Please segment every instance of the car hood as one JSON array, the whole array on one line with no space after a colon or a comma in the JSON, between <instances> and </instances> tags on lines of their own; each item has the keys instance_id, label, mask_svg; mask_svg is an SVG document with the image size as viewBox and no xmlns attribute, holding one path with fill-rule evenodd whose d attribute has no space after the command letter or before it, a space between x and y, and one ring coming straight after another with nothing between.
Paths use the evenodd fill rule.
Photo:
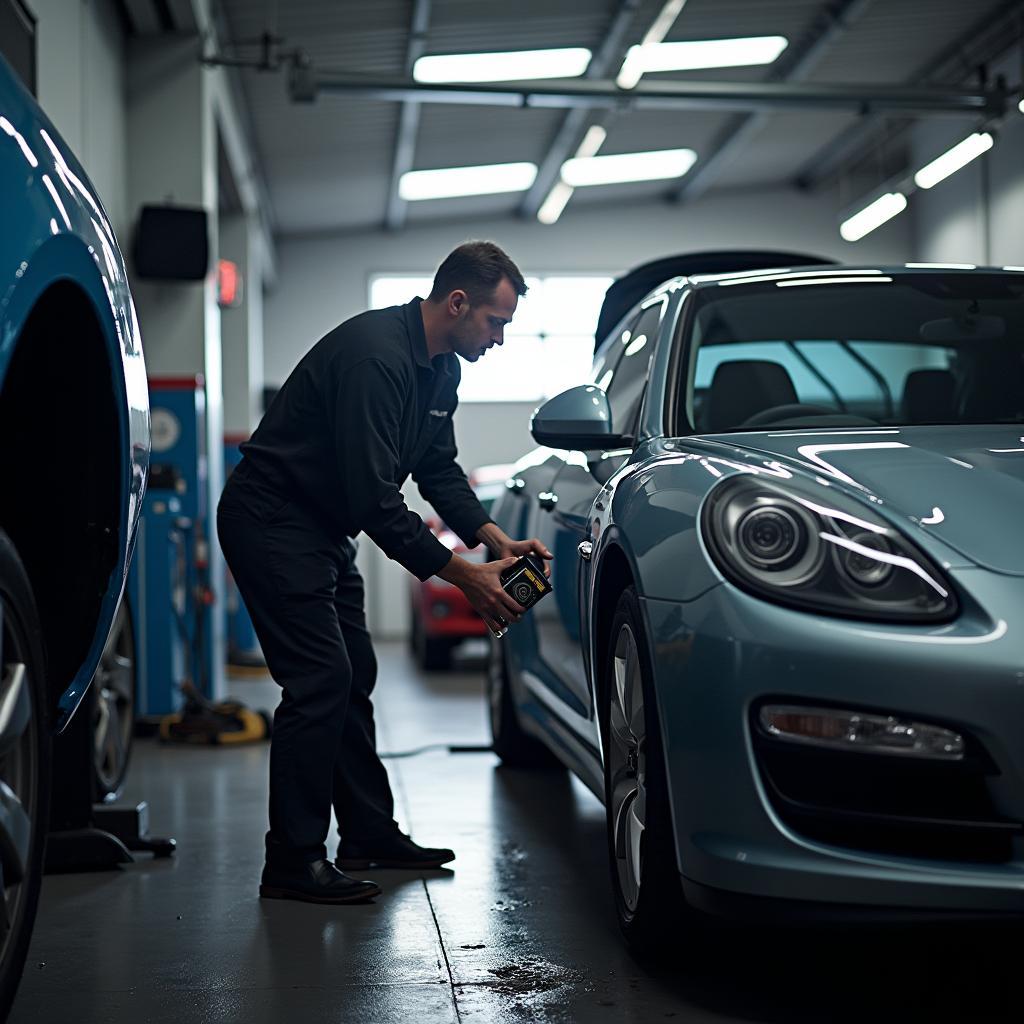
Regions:
<instances>
[{"instance_id":1,"label":"car hood","mask_svg":"<svg viewBox=\"0 0 1024 1024\"><path fill-rule=\"evenodd\" d=\"M706 439L758 455L766 455L813 472L863 498L874 499L892 514L923 529L975 564L1000 573L1024 576L1024 531L1021 527L1024 503L1024 425L1007 426L975 426L912 427L887 430L783 431L717 435Z\"/></svg>"}]
</instances>

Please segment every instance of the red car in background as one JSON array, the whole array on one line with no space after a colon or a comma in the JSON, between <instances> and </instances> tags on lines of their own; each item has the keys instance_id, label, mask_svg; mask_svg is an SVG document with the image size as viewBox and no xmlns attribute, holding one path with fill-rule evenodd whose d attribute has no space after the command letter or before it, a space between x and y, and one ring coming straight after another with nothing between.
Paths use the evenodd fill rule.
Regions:
<instances>
[{"instance_id":1,"label":"red car in background","mask_svg":"<svg viewBox=\"0 0 1024 1024\"><path fill-rule=\"evenodd\" d=\"M440 670L450 667L453 649L465 639L487 636L487 627L459 588L435 576L422 583L410 575L411 630L410 635L411 650L418 665L425 670ZM502 492L512 469L511 465L492 465L478 468L469 474L469 482L484 508L489 511L492 504ZM489 555L485 546L479 545L471 551L440 519L434 518L426 521L439 540L457 554L471 561L486 561Z\"/></svg>"}]
</instances>

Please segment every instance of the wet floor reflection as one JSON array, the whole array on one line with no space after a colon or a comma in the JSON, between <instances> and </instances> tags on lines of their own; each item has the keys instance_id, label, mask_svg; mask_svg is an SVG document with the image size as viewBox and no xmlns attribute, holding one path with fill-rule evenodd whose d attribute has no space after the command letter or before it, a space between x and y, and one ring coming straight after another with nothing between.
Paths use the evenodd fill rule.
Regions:
<instances>
[{"instance_id":1,"label":"wet floor reflection","mask_svg":"<svg viewBox=\"0 0 1024 1024\"><path fill-rule=\"evenodd\" d=\"M12 1022L67 1022L71 1006L76 1024L127 1020L174 1024L240 1019L252 1024L298 1021L453 1024L458 1020L494 1024L686 1021L828 1022L853 1020L1018 1021L1022 932L1018 928L939 927L792 930L727 926L678 942L657 963L639 963L627 952L615 922L606 853L604 807L565 771L537 773L501 769L492 755L431 753L390 762L402 823L422 843L455 847L454 871L365 873L385 888L374 905L331 908L256 899L265 824L266 746L229 750L167 748L144 742L137 751L126 796L150 801L153 832L178 837L178 855L170 862L143 861L122 872L47 878L27 971ZM433 742L475 744L488 735L481 677L468 669L421 680L401 647L381 648L380 743L395 751Z\"/></svg>"},{"instance_id":2,"label":"wet floor reflection","mask_svg":"<svg viewBox=\"0 0 1024 1024\"><path fill-rule=\"evenodd\" d=\"M518 1021L599 1019L641 1021L678 1016L686 1020L790 1021L922 1019L1017 1020L1017 975L1024 933L1020 927L945 925L940 926L796 928L751 927L712 922L688 935L683 931L658 961L637 962L626 953L614 924L605 846L603 809L582 786L557 773L538 774L495 769L491 777L491 864L484 870L488 900L464 900L443 922L460 939L473 927L487 938L487 950L453 958L466 985L457 993L461 1003L487 1019Z\"/></svg>"}]
</instances>

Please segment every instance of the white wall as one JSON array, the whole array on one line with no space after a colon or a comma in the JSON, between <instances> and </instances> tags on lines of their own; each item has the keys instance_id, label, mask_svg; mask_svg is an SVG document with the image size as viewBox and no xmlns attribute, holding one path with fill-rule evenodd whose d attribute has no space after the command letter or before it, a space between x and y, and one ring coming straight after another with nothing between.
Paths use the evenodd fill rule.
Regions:
<instances>
[{"instance_id":1,"label":"white wall","mask_svg":"<svg viewBox=\"0 0 1024 1024\"><path fill-rule=\"evenodd\" d=\"M129 226L126 197L125 104L124 74L125 64L125 41L113 0L27 0L37 20L38 97L41 105L82 163L99 194L121 244L126 246Z\"/></svg>"},{"instance_id":2,"label":"white wall","mask_svg":"<svg viewBox=\"0 0 1024 1024\"><path fill-rule=\"evenodd\" d=\"M984 265L1024 265L1024 117L1014 107L998 132L994 149L929 190L918 190L910 196L915 259L930 262L963 262ZM914 128L911 141L915 168L922 166L975 130L961 119L924 122ZM1019 49L992 68L992 74L1005 73L1009 81L1020 81L1021 53Z\"/></svg>"},{"instance_id":3,"label":"white wall","mask_svg":"<svg viewBox=\"0 0 1024 1024\"><path fill-rule=\"evenodd\" d=\"M396 234L376 233L285 238L279 246L278 284L266 301L264 355L267 384L280 384L309 347L335 325L367 308L370 276L378 273L431 272L449 251L467 238L491 238L506 248L526 274L597 272L617 274L644 261L680 252L743 247L804 251L850 262L903 262L911 258L910 224L902 217L853 246L838 236L835 196L808 196L789 190L710 196L686 207L651 204L605 208L569 209L554 227L513 219L414 226ZM527 429L532 403L462 403L454 420L462 467L514 460L534 446ZM379 635L400 635L407 630L406 574L364 539L359 558L366 577L370 626ZM422 513L427 509L411 484L405 491L410 506Z\"/></svg>"},{"instance_id":4,"label":"white wall","mask_svg":"<svg viewBox=\"0 0 1024 1024\"><path fill-rule=\"evenodd\" d=\"M838 237L835 197L830 194L808 196L789 190L709 196L689 206L650 204L610 208L589 206L575 212L571 205L556 225L549 227L517 219L459 222L411 227L399 233L371 232L345 235L284 238L280 247L280 280L266 303L265 371L268 383L280 383L311 344L338 323L362 311L367 306L370 275L383 272L431 272L450 250L468 238L492 238L504 247L527 274L554 272L621 272L639 263L678 252L741 247L802 250L848 261L904 260L911 251L910 227L901 217L853 246Z\"/></svg>"}]
</instances>

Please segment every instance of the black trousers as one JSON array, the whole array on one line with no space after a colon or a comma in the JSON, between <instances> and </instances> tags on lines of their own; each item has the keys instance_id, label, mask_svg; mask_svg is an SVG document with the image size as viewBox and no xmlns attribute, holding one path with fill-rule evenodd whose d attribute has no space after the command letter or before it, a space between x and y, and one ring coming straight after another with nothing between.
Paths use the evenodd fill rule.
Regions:
<instances>
[{"instance_id":1,"label":"black trousers","mask_svg":"<svg viewBox=\"0 0 1024 1024\"><path fill-rule=\"evenodd\" d=\"M283 691L274 719L270 758L268 860L307 861L324 857L332 803L343 839L360 840L395 830L393 797L385 768L377 754L371 694L376 680L377 664L365 618L363 581L354 563L355 541L332 539L314 517L283 496L267 490L244 462L230 477L218 507L218 533L225 557L252 620L271 674Z\"/></svg>"}]
</instances>

